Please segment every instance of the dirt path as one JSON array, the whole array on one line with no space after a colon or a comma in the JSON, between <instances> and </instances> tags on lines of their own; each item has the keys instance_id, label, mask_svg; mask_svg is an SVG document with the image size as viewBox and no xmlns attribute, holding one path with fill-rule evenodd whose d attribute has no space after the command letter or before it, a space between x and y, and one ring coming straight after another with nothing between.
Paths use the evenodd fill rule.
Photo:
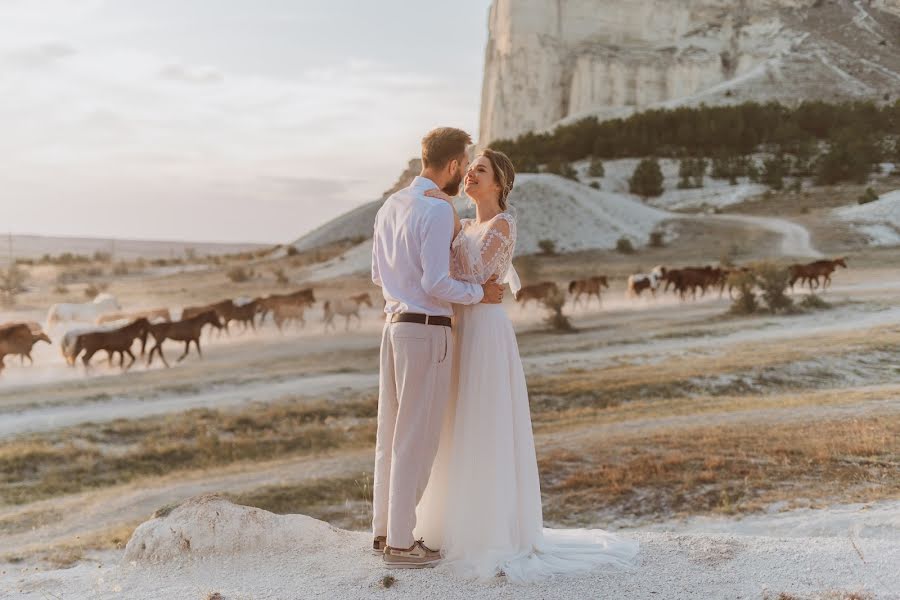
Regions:
<instances>
[{"instance_id":1,"label":"dirt path","mask_svg":"<svg viewBox=\"0 0 900 600\"><path fill-rule=\"evenodd\" d=\"M783 256L798 257L809 257L816 258L824 256L812 246L810 232L804 227L794 222L779 218L731 214L721 214L719 215L709 215L704 218L722 221L738 222L752 225L775 232L782 236L781 244L779 250Z\"/></svg>"}]
</instances>

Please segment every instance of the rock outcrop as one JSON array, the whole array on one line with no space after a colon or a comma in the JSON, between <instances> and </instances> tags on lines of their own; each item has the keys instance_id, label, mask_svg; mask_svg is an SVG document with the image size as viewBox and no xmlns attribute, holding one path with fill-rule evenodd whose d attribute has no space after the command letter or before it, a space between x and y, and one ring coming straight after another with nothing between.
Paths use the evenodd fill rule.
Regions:
<instances>
[{"instance_id":1,"label":"rock outcrop","mask_svg":"<svg viewBox=\"0 0 900 600\"><path fill-rule=\"evenodd\" d=\"M481 108L480 144L554 126L558 122L590 115L605 117L625 115L636 109L684 104L721 103L776 99L787 102L807 98L866 98L895 100L900 94L900 0L633 0L627 3L605 0L494 0L490 13Z\"/></svg>"}]
</instances>

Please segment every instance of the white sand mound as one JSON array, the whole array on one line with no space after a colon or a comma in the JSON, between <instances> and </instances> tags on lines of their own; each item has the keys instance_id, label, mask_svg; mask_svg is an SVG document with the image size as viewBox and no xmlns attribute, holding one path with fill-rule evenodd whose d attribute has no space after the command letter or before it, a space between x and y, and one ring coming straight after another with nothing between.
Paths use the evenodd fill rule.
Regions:
<instances>
[{"instance_id":1,"label":"white sand mound","mask_svg":"<svg viewBox=\"0 0 900 600\"><path fill-rule=\"evenodd\" d=\"M884 194L876 201L860 205L853 205L835 209L833 213L837 218L853 224L855 228L867 236L871 245L880 246L887 246L900 245L900 189Z\"/></svg>"},{"instance_id":2,"label":"white sand mound","mask_svg":"<svg viewBox=\"0 0 900 600\"><path fill-rule=\"evenodd\" d=\"M544 174L522 174L517 177L510 201L518 226L517 255L539 252L539 240L553 240L558 251L569 251L587 249L613 249L620 237L627 237L636 246L646 245L650 234L661 223L675 216L668 212L644 204L635 198L595 189L583 184L554 175Z\"/></svg>"},{"instance_id":3,"label":"white sand mound","mask_svg":"<svg viewBox=\"0 0 900 600\"><path fill-rule=\"evenodd\" d=\"M134 532L125 549L123 564L156 564L182 560L193 557L235 556L243 554L278 552L295 552L299 547L314 549L340 531L326 523L301 515L281 516L256 508L237 505L216 494L206 494L189 499L169 512L141 524Z\"/></svg>"},{"instance_id":4,"label":"white sand mound","mask_svg":"<svg viewBox=\"0 0 900 600\"><path fill-rule=\"evenodd\" d=\"M759 598L786 592L802 598L825 598L837 590L865 591L878 598L896 598L900 587L900 546L893 539L856 539L832 530L820 537L776 537L706 533L690 535L661 532L627 532L641 543L641 566L635 571L600 571L519 587L499 578L486 583L459 580L443 566L417 571L387 571L380 559L369 552L370 534L343 531L302 515L276 515L259 509L235 505L217 496L203 495L188 500L167 514L150 520L136 529L119 564L94 564L85 560L72 568L49 571L26 569L0 579L0 596L28 599L63 598L139 598L143 600L204 598L217 591L224 600L306 598L368 599L389 594L396 599L463 599L514 598L518 599L647 598ZM397 580L388 591L382 587L382 578L391 573Z\"/></svg>"}]
</instances>

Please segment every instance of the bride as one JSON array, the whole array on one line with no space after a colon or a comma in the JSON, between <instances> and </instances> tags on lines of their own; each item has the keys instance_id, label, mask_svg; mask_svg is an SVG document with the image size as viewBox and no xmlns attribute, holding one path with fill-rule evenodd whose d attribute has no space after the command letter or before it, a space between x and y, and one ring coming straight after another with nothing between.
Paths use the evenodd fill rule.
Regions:
<instances>
[{"instance_id":1,"label":"bride","mask_svg":"<svg viewBox=\"0 0 900 600\"><path fill-rule=\"evenodd\" d=\"M603 566L633 567L639 545L602 530L544 530L539 480L526 383L513 327L501 304L454 305L456 340L451 392L438 451L426 489L416 511L416 538L424 538L425 545L441 549L444 563L464 577L487 578L504 573L509 581L528 582L554 575L584 571ZM465 192L476 204L476 219L456 219L456 233L451 246L451 277L480 285L496 274L516 291L521 286L511 265L516 238L516 221L507 210L507 200L516 173L507 155L486 148L472 163L465 178ZM445 193L433 189L426 194L451 202Z\"/></svg>"}]
</instances>

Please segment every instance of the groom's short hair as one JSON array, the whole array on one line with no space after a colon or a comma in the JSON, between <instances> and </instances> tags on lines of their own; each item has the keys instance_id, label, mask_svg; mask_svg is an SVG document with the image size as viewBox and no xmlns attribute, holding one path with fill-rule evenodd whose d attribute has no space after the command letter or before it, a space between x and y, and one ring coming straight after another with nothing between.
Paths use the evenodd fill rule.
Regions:
<instances>
[{"instance_id":1,"label":"groom's short hair","mask_svg":"<svg viewBox=\"0 0 900 600\"><path fill-rule=\"evenodd\" d=\"M450 127L442 127L431 130L422 140L422 160L424 168L443 168L452 160L465 153L467 148L472 142L470 135L462 130Z\"/></svg>"}]
</instances>

